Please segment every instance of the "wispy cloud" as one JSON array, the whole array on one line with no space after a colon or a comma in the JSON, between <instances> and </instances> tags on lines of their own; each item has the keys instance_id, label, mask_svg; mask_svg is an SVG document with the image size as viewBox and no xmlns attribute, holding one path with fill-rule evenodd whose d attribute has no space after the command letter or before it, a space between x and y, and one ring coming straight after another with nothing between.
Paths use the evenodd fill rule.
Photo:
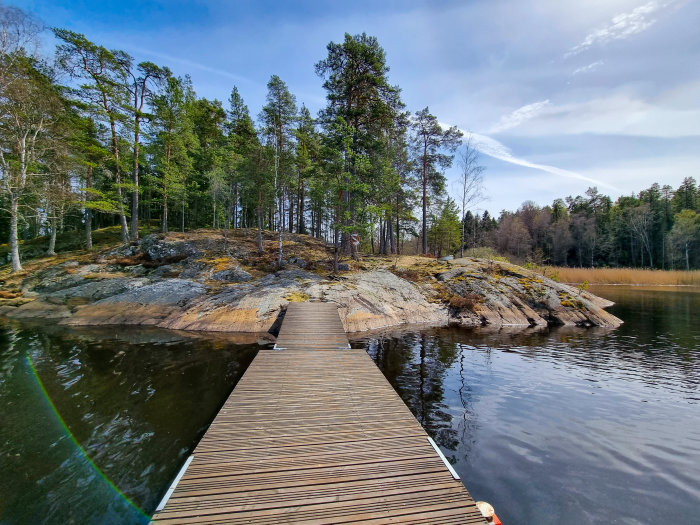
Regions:
<instances>
[{"instance_id":1,"label":"wispy cloud","mask_svg":"<svg viewBox=\"0 0 700 525\"><path fill-rule=\"evenodd\" d=\"M597 179L586 176L576 172L548 165L536 163L514 156L506 146L500 142L488 136L474 133L472 133L476 149L485 155L508 163L541 171L558 176L585 181L595 185L615 190L618 190L615 186Z\"/></svg>"},{"instance_id":2,"label":"wispy cloud","mask_svg":"<svg viewBox=\"0 0 700 525\"><path fill-rule=\"evenodd\" d=\"M490 129L489 133L497 133L514 128L529 120L530 120L543 113L550 104L549 98L547 99L520 107L509 114L502 116L499 122Z\"/></svg>"},{"instance_id":3,"label":"wispy cloud","mask_svg":"<svg viewBox=\"0 0 700 525\"><path fill-rule=\"evenodd\" d=\"M571 76L579 75L580 74L590 72L596 69L605 63L601 60L594 62L585 66L580 67L574 70L571 74Z\"/></svg>"},{"instance_id":4,"label":"wispy cloud","mask_svg":"<svg viewBox=\"0 0 700 525\"><path fill-rule=\"evenodd\" d=\"M663 3L653 0L638 7L629 12L619 14L613 17L611 21L605 26L597 29L589 33L581 42L570 49L564 56L566 58L580 53L595 45L602 45L611 41L625 39L631 36L642 32L652 26L657 20L651 16L656 12L670 5L670 2Z\"/></svg>"},{"instance_id":5,"label":"wispy cloud","mask_svg":"<svg viewBox=\"0 0 700 525\"><path fill-rule=\"evenodd\" d=\"M525 109L535 105L525 106L504 117L495 125L487 129L486 134L490 135L505 131L520 136L558 136L584 134L660 137L669 138L693 136L700 136L700 108L691 93L696 93L700 82L689 82L663 97L649 101L628 90L622 90L587 100L571 102L541 104L535 109Z\"/></svg>"}]
</instances>

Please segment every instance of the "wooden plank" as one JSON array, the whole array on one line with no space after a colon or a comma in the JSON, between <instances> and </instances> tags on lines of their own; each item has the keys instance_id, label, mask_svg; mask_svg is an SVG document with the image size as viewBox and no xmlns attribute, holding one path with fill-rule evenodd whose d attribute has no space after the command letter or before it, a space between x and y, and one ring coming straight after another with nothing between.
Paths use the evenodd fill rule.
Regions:
<instances>
[{"instance_id":1,"label":"wooden plank","mask_svg":"<svg viewBox=\"0 0 700 525\"><path fill-rule=\"evenodd\" d=\"M453 477L427 439L427 435L364 350L350 350L335 305L328 303L292 303L288 307L276 345L284 350L263 350L258 353L193 453L194 457L164 509L153 516L153 523L351 523L485 523L464 485Z\"/></svg>"}]
</instances>

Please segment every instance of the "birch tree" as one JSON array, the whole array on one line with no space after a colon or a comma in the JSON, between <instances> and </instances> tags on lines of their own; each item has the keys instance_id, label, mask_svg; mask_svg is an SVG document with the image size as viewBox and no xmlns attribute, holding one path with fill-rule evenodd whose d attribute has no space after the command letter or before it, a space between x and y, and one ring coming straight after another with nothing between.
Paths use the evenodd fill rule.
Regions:
<instances>
[{"instance_id":1,"label":"birch tree","mask_svg":"<svg viewBox=\"0 0 700 525\"><path fill-rule=\"evenodd\" d=\"M459 162L461 169L460 177L461 193L461 237L460 256L464 258L465 232L465 225L466 227L465 215L467 208L476 204L484 199L483 188L483 178L482 174L485 169L479 162L479 153L475 146L473 135L469 134L464 143L459 158Z\"/></svg>"},{"instance_id":2,"label":"birch tree","mask_svg":"<svg viewBox=\"0 0 700 525\"><path fill-rule=\"evenodd\" d=\"M22 271L19 252L18 223L22 212L21 207L23 200L33 185L37 183L42 170L41 163L50 145L52 127L62 107L62 101L44 67L34 59L25 55L18 50L13 56L5 55L1 56L4 82L0 95L0 186L9 204L7 211L10 217L10 236L9 240L13 272ZM36 213L36 209L29 212Z\"/></svg>"}]
</instances>

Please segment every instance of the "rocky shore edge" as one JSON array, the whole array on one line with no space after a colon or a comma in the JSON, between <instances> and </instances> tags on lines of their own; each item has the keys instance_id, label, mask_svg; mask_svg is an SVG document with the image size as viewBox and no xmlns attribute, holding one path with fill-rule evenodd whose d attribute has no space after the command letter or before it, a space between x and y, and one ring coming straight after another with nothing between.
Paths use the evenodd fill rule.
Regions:
<instances>
[{"instance_id":1,"label":"rocky shore edge","mask_svg":"<svg viewBox=\"0 0 700 525\"><path fill-rule=\"evenodd\" d=\"M332 275L326 261L308 261L297 255L288 256L283 269L264 271L250 267L251 250L244 243L222 242L211 235L201 239L196 236L153 234L138 242L93 255L87 260L67 260L27 275L21 283L21 296L0 306L0 314L17 319L42 319L65 325L81 326L110 325L145 325L172 329L223 332L273 332L290 301L331 301L338 304L341 319L347 332L361 332L406 324L434 326L544 327L548 326L617 327L622 321L604 310L613 304L582 289L560 283L517 265L492 260L469 258L441 261L421 258L415 265L402 266L388 257L358 269L344 265L346 271Z\"/></svg>"}]
</instances>

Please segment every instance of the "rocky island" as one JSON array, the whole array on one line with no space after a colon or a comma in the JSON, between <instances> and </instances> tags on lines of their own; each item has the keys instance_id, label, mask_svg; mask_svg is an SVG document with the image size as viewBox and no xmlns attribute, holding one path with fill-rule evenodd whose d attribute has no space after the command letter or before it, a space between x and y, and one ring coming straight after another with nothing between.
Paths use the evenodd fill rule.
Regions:
<instances>
[{"instance_id":1,"label":"rocky island","mask_svg":"<svg viewBox=\"0 0 700 525\"><path fill-rule=\"evenodd\" d=\"M64 255L27 266L27 272L6 281L0 313L15 319L50 319L65 325L149 325L172 329L226 332L274 332L288 304L294 301L331 301L337 303L346 332L356 332L409 324L435 326L544 327L550 325L616 327L622 322L604 309L613 304L580 288L563 284L520 266L492 259L465 258L443 261L417 256L365 256L360 261L341 264L341 271L333 274L329 247L322 241L305 235L288 235L284 240L285 266L277 268L275 258L276 242L272 231L266 237L263 254L256 251L254 239L241 231L202 230L186 233L151 234L136 242L99 251Z\"/></svg>"}]
</instances>

